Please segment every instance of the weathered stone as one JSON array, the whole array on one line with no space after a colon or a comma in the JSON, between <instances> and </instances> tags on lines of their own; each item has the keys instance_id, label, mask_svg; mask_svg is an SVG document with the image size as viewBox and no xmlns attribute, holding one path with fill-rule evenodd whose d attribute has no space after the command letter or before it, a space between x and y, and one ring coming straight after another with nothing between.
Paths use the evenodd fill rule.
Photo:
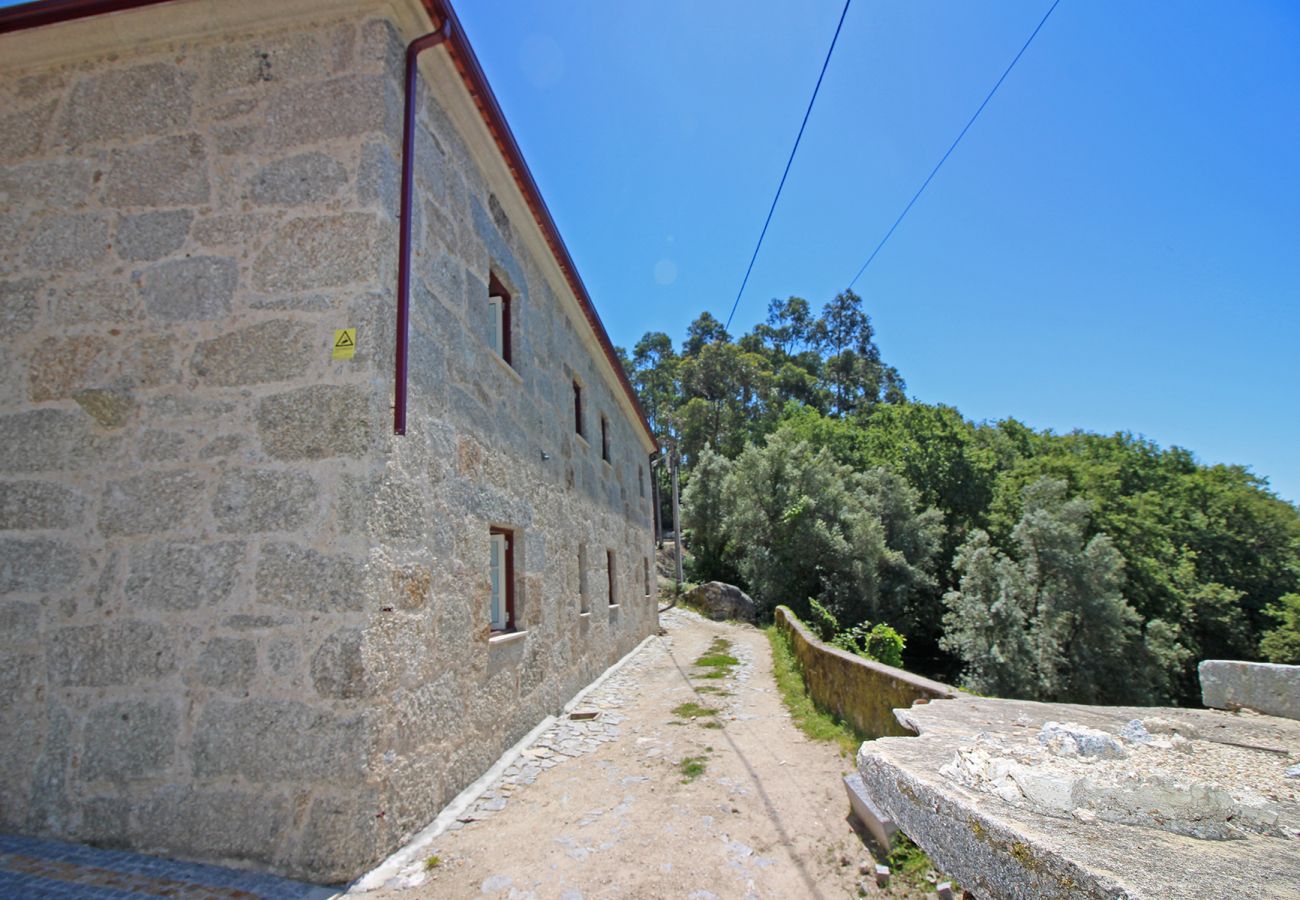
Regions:
<instances>
[{"instance_id":1,"label":"weathered stone","mask_svg":"<svg viewBox=\"0 0 1300 900\"><path fill-rule=\"evenodd\" d=\"M250 639L217 637L208 641L200 655L193 673L193 680L206 686L225 690L244 691L250 686L256 673L257 659L257 645Z\"/></svg>"},{"instance_id":2,"label":"weathered stone","mask_svg":"<svg viewBox=\"0 0 1300 900\"><path fill-rule=\"evenodd\" d=\"M114 207L169 206L204 203L209 197L206 159L202 139L196 134L165 138L146 145L113 151L105 186L105 201Z\"/></svg>"},{"instance_id":3,"label":"weathered stone","mask_svg":"<svg viewBox=\"0 0 1300 900\"><path fill-rule=\"evenodd\" d=\"M293 219L276 231L254 263L254 279L257 289L269 292L306 291L377 280L380 271L379 232L375 216L365 213L346 213L334 216Z\"/></svg>"},{"instance_id":4,"label":"weathered stone","mask_svg":"<svg viewBox=\"0 0 1300 900\"><path fill-rule=\"evenodd\" d=\"M134 549L131 556L130 573L125 585L125 593L132 606L168 610L188 610L222 603L229 597L238 577L245 546L238 542L224 542L212 544L193 544L159 541Z\"/></svg>"},{"instance_id":5,"label":"weathered stone","mask_svg":"<svg viewBox=\"0 0 1300 900\"><path fill-rule=\"evenodd\" d=\"M129 346L122 354L121 365L122 382L142 387L151 387L174 383L177 379L177 364L175 354L175 341L167 334L153 334L142 337Z\"/></svg>"},{"instance_id":6,"label":"weathered stone","mask_svg":"<svg viewBox=\"0 0 1300 900\"><path fill-rule=\"evenodd\" d=\"M180 719L172 702L127 701L107 704L92 710L87 720L81 758L81 775L85 780L138 778L158 774L172 765Z\"/></svg>"},{"instance_id":7,"label":"weathered stone","mask_svg":"<svg viewBox=\"0 0 1300 900\"><path fill-rule=\"evenodd\" d=\"M169 785L161 789L140 807L132 837L139 846L172 848L175 853L185 856L248 859L263 859L291 825L290 803L282 794L260 790L241 791L222 788L201 789L180 785Z\"/></svg>"},{"instance_id":8,"label":"weathered stone","mask_svg":"<svg viewBox=\"0 0 1300 900\"><path fill-rule=\"evenodd\" d=\"M365 388L355 385L313 385L264 398L259 404L256 413L258 432L265 452L273 458L285 460L317 459L340 456L359 457L370 444L369 399Z\"/></svg>"},{"instance_id":9,"label":"weathered stone","mask_svg":"<svg viewBox=\"0 0 1300 900\"><path fill-rule=\"evenodd\" d=\"M74 391L71 398L102 426L106 428L116 428L124 425L136 406L134 398L128 391L119 389L104 389L93 388Z\"/></svg>"},{"instance_id":10,"label":"weathered stone","mask_svg":"<svg viewBox=\"0 0 1300 900\"><path fill-rule=\"evenodd\" d=\"M259 532L285 530L304 527L317 517L318 487L313 478L305 473L270 470L237 470L224 474L218 483L213 504L213 513L217 520L219 530L227 532Z\"/></svg>"},{"instance_id":11,"label":"weathered stone","mask_svg":"<svg viewBox=\"0 0 1300 900\"><path fill-rule=\"evenodd\" d=\"M308 367L314 350L325 351L313 340L312 329L303 323L290 320L273 320L248 326L199 343L190 362L192 372L207 383L225 386L231 386L285 380L301 375Z\"/></svg>"},{"instance_id":12,"label":"weathered stone","mask_svg":"<svg viewBox=\"0 0 1300 900\"><path fill-rule=\"evenodd\" d=\"M0 530L15 530L68 528L80 523L84 519L85 500L77 491L56 483L32 481L0 481Z\"/></svg>"},{"instance_id":13,"label":"weathered stone","mask_svg":"<svg viewBox=\"0 0 1300 900\"><path fill-rule=\"evenodd\" d=\"M57 159L27 163L22 165L0 167L0 210L19 207L20 202L35 197L43 198L49 209L66 210L84 205L90 198L94 183L94 170L91 164L84 160Z\"/></svg>"},{"instance_id":14,"label":"weathered stone","mask_svg":"<svg viewBox=\"0 0 1300 900\"><path fill-rule=\"evenodd\" d=\"M1300 666L1225 660L1206 660L1199 663L1198 669L1202 690L1202 701L1205 706L1220 709L1248 709L1270 715L1300 720Z\"/></svg>"},{"instance_id":15,"label":"weathered stone","mask_svg":"<svg viewBox=\"0 0 1300 900\"><path fill-rule=\"evenodd\" d=\"M55 471L82 467L100 460L106 455L109 445L89 432L90 419L83 413L49 409L39 409L0 417L0 445L6 449L0 456L0 471L17 472Z\"/></svg>"},{"instance_id":16,"label":"weathered stone","mask_svg":"<svg viewBox=\"0 0 1300 900\"><path fill-rule=\"evenodd\" d=\"M57 101L49 101L0 117L0 159L8 160L15 159L34 154L41 149L44 134L57 105Z\"/></svg>"},{"instance_id":17,"label":"weathered stone","mask_svg":"<svg viewBox=\"0 0 1300 900\"><path fill-rule=\"evenodd\" d=\"M215 257L193 257L162 262L146 270L142 280L142 293L149 314L163 321L182 321L221 318L229 313L234 292L238 282L238 266L233 259Z\"/></svg>"},{"instance_id":18,"label":"weathered stone","mask_svg":"<svg viewBox=\"0 0 1300 900\"><path fill-rule=\"evenodd\" d=\"M125 621L107 625L80 626L57 629L49 635L47 649L47 664L50 681L55 685L100 687L156 680L174 671L176 667L176 646L167 629L157 624L138 621Z\"/></svg>"},{"instance_id":19,"label":"weathered stone","mask_svg":"<svg viewBox=\"0 0 1300 900\"><path fill-rule=\"evenodd\" d=\"M361 590L363 563L348 557L327 555L291 543L269 543L263 546L255 577L258 602L293 609L304 609L325 612L336 612L361 609L364 605Z\"/></svg>"},{"instance_id":20,"label":"weathered stone","mask_svg":"<svg viewBox=\"0 0 1300 900\"><path fill-rule=\"evenodd\" d=\"M143 462L169 462L180 461L186 457L189 442L185 434L157 429L149 429L139 434L136 447L136 455Z\"/></svg>"},{"instance_id":21,"label":"weathered stone","mask_svg":"<svg viewBox=\"0 0 1300 900\"><path fill-rule=\"evenodd\" d=\"M141 318L141 305L138 291L125 280L95 280L87 282L61 285L49 291L49 316L54 323L64 325L100 322L128 322Z\"/></svg>"},{"instance_id":22,"label":"weathered stone","mask_svg":"<svg viewBox=\"0 0 1300 900\"><path fill-rule=\"evenodd\" d=\"M184 72L177 67L163 63L151 63L130 68L112 71L82 79L73 89L61 120L60 135L63 140L73 145L155 134L185 125L189 120L191 107L190 82Z\"/></svg>"},{"instance_id":23,"label":"weathered stone","mask_svg":"<svg viewBox=\"0 0 1300 900\"><path fill-rule=\"evenodd\" d=\"M209 89L215 96L258 85L274 87L289 81L318 75L325 69L325 54L313 34L293 33L278 37L261 37L253 42L237 42L216 47L210 52L207 70Z\"/></svg>"},{"instance_id":24,"label":"weathered stone","mask_svg":"<svg viewBox=\"0 0 1300 900\"><path fill-rule=\"evenodd\" d=\"M299 205L322 202L336 196L347 181L347 170L331 156L318 152L309 152L279 160L264 167L252 178L249 189L249 196L255 203L267 205Z\"/></svg>"},{"instance_id":25,"label":"weathered stone","mask_svg":"<svg viewBox=\"0 0 1300 900\"><path fill-rule=\"evenodd\" d=\"M25 643L38 637L38 628L40 620L40 607L35 603L19 601L0 602L0 634L4 635L7 643L15 645Z\"/></svg>"},{"instance_id":26,"label":"weathered stone","mask_svg":"<svg viewBox=\"0 0 1300 900\"><path fill-rule=\"evenodd\" d=\"M119 481L108 482L103 493L99 523L101 532L110 536L168 531L188 526L195 522L203 498L202 477L192 470L143 474Z\"/></svg>"},{"instance_id":27,"label":"weathered stone","mask_svg":"<svg viewBox=\"0 0 1300 900\"><path fill-rule=\"evenodd\" d=\"M193 227L193 237L196 243L205 246L219 245L243 248L257 237L268 232L278 220L278 216L266 213L254 214L245 214L241 213L203 217L196 220Z\"/></svg>"},{"instance_id":28,"label":"weathered stone","mask_svg":"<svg viewBox=\"0 0 1300 900\"><path fill-rule=\"evenodd\" d=\"M77 270L90 266L107 253L108 218L102 213L82 214L75 213L51 216L40 221L33 230L33 235L26 248L23 262L35 269L57 270L68 269Z\"/></svg>"},{"instance_id":29,"label":"weathered stone","mask_svg":"<svg viewBox=\"0 0 1300 900\"><path fill-rule=\"evenodd\" d=\"M272 146L286 147L312 143L333 138L349 137L369 132L396 133L398 120L395 95L384 79L378 76L346 76L305 86L293 91L279 91L271 98L267 115L267 137Z\"/></svg>"},{"instance_id":30,"label":"weathered stone","mask_svg":"<svg viewBox=\"0 0 1300 900\"><path fill-rule=\"evenodd\" d=\"M73 337L50 337L38 344L30 360L28 370L29 395L32 400L38 402L69 397L79 389L102 384L111 378L113 369L110 343L107 339L95 336L77 336Z\"/></svg>"},{"instance_id":31,"label":"weathered stone","mask_svg":"<svg viewBox=\"0 0 1300 900\"><path fill-rule=\"evenodd\" d=\"M448 549L452 539L447 522L436 521L431 499L423 485L409 481L382 477L368 478L347 477L339 493L338 514L341 528L378 537L423 541L432 553L441 554ZM467 492L450 500L452 508L458 508L462 500L468 503L482 501L482 492ZM499 514L500 506L486 512L487 518L499 521L517 521L516 516Z\"/></svg>"},{"instance_id":32,"label":"weathered stone","mask_svg":"<svg viewBox=\"0 0 1300 900\"><path fill-rule=\"evenodd\" d=\"M345 881L375 862L378 855L372 848L378 846L378 821L373 810L380 799L359 791L345 797L317 797L312 803L305 826L298 863L309 871L318 872L322 881Z\"/></svg>"},{"instance_id":33,"label":"weathered stone","mask_svg":"<svg viewBox=\"0 0 1300 900\"><path fill-rule=\"evenodd\" d=\"M13 337L28 331L35 327L39 316L40 308L38 297L41 281L34 279L0 281L0 333Z\"/></svg>"},{"instance_id":34,"label":"weathered stone","mask_svg":"<svg viewBox=\"0 0 1300 900\"><path fill-rule=\"evenodd\" d=\"M746 594L734 585L714 581L702 584L691 590L685 597L686 602L698 607L704 613L714 620L726 620L731 619L748 622L756 621L757 610L755 602Z\"/></svg>"},{"instance_id":35,"label":"weathered stone","mask_svg":"<svg viewBox=\"0 0 1300 900\"><path fill-rule=\"evenodd\" d=\"M132 215L123 215L118 220L115 235L115 250L121 258L134 261L155 261L174 252L183 246L188 236L193 214L190 210L170 210Z\"/></svg>"},{"instance_id":36,"label":"weathered stone","mask_svg":"<svg viewBox=\"0 0 1300 900\"><path fill-rule=\"evenodd\" d=\"M200 777L240 775L252 782L333 780L359 776L362 771L365 757L364 728L360 717L340 718L302 703L282 700L254 699L241 702L211 701L204 709L195 730L193 753L195 774Z\"/></svg>"},{"instance_id":37,"label":"weathered stone","mask_svg":"<svg viewBox=\"0 0 1300 900\"><path fill-rule=\"evenodd\" d=\"M364 204L378 204L380 208L390 216L396 217L399 212L400 173L396 160L387 145L382 143L369 143L363 148L358 177L358 200Z\"/></svg>"},{"instance_id":38,"label":"weathered stone","mask_svg":"<svg viewBox=\"0 0 1300 900\"><path fill-rule=\"evenodd\" d=\"M72 545L50 539L30 539L0 538L0 593L53 591L70 586L80 576L80 555Z\"/></svg>"},{"instance_id":39,"label":"weathered stone","mask_svg":"<svg viewBox=\"0 0 1300 900\"><path fill-rule=\"evenodd\" d=\"M365 695L365 667L362 654L363 638L360 629L342 629L329 636L316 651L312 658L310 667L313 683L317 692L324 697L342 699L354 699Z\"/></svg>"}]
</instances>

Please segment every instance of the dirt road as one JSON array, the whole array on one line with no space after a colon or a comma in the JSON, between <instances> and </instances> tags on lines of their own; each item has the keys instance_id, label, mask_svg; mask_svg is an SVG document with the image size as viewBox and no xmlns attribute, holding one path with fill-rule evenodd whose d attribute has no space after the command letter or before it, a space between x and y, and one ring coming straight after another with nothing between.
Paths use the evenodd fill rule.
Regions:
<instances>
[{"instance_id":1,"label":"dirt road","mask_svg":"<svg viewBox=\"0 0 1300 900\"><path fill-rule=\"evenodd\" d=\"M380 895L409 897L663 898L840 898L857 895L858 864L869 858L846 819L847 805L840 777L853 766L834 745L809 741L791 722L774 685L767 637L755 628L708 621L686 610L669 610L661 618L668 635L654 639L575 711L599 712L594 719L563 722L531 747L463 818L472 820L440 836L427 850L438 861L423 874L423 884ZM701 656L715 665L697 666Z\"/></svg>"}]
</instances>

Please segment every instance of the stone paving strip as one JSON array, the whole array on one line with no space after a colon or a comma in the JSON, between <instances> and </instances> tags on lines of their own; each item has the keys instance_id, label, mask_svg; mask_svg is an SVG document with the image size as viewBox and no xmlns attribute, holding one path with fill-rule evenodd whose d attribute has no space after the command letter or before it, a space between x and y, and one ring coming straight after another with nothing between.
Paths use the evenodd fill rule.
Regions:
<instances>
[{"instance_id":1,"label":"stone paving strip","mask_svg":"<svg viewBox=\"0 0 1300 900\"><path fill-rule=\"evenodd\" d=\"M132 853L11 835L0 835L0 897L68 898L75 900L86 898L132 898L158 896L187 900L324 900L338 895L332 889L251 871L177 861Z\"/></svg>"}]
</instances>

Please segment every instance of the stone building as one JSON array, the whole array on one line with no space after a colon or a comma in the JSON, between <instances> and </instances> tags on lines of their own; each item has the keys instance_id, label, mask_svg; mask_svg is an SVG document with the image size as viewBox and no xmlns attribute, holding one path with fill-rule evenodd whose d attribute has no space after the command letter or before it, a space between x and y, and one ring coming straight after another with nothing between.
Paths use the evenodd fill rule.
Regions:
<instances>
[{"instance_id":1,"label":"stone building","mask_svg":"<svg viewBox=\"0 0 1300 900\"><path fill-rule=\"evenodd\" d=\"M327 882L352 878L420 828L504 751L656 628L649 481L653 439L591 304L451 10L441 0L81 0L0 10L0 756L0 828L267 868ZM393 433L404 158L412 161L406 434ZM419 53L411 154L403 151L406 46L413 38L443 29L446 40Z\"/></svg>"}]
</instances>

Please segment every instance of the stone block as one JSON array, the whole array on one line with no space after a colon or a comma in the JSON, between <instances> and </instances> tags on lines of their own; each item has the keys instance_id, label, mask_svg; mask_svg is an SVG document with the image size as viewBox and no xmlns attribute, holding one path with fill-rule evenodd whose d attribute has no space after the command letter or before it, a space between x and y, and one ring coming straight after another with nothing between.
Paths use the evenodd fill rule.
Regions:
<instances>
[{"instance_id":1,"label":"stone block","mask_svg":"<svg viewBox=\"0 0 1300 900\"><path fill-rule=\"evenodd\" d=\"M201 652L191 677L194 682L210 687L230 691L247 691L255 676L257 665L257 649L254 641L242 638L215 637L206 642Z\"/></svg>"},{"instance_id":2,"label":"stone block","mask_svg":"<svg viewBox=\"0 0 1300 900\"><path fill-rule=\"evenodd\" d=\"M320 152L308 152L270 163L257 172L251 180L248 192L250 199L256 204L293 206L323 202L336 196L348 180L346 169L332 157Z\"/></svg>"},{"instance_id":3,"label":"stone block","mask_svg":"<svg viewBox=\"0 0 1300 900\"><path fill-rule=\"evenodd\" d=\"M73 146L157 134L183 126L189 122L191 111L191 79L180 68L164 63L150 63L82 78L74 87L68 99L59 130L60 138Z\"/></svg>"},{"instance_id":4,"label":"stone block","mask_svg":"<svg viewBox=\"0 0 1300 900\"><path fill-rule=\"evenodd\" d=\"M263 546L255 577L258 602L287 608L329 612L355 611L363 608L362 584L365 564L360 560L342 556L328 555L290 543L268 543Z\"/></svg>"},{"instance_id":5,"label":"stone block","mask_svg":"<svg viewBox=\"0 0 1300 900\"><path fill-rule=\"evenodd\" d=\"M162 321L185 321L221 318L229 314L233 295L238 283L238 266L232 258L201 256L158 263L145 271L140 285L148 314Z\"/></svg>"},{"instance_id":6,"label":"stone block","mask_svg":"<svg viewBox=\"0 0 1300 900\"><path fill-rule=\"evenodd\" d=\"M47 646L46 661L49 680L55 685L96 687L131 684L140 681L154 681L174 671L176 667L175 643L166 628L157 624L138 621L123 621L111 624L60 628L51 632Z\"/></svg>"},{"instance_id":7,"label":"stone block","mask_svg":"<svg viewBox=\"0 0 1300 900\"><path fill-rule=\"evenodd\" d=\"M0 210L10 205L17 207L19 199L40 197L45 209L70 209L82 206L90 199L94 184L94 169L87 160L58 159L35 162L20 165L0 167Z\"/></svg>"},{"instance_id":8,"label":"stone block","mask_svg":"<svg viewBox=\"0 0 1300 900\"><path fill-rule=\"evenodd\" d=\"M134 261L155 261L174 252L183 246L188 236L193 214L190 210L170 210L120 216L117 222L115 234L115 250L122 259Z\"/></svg>"},{"instance_id":9,"label":"stone block","mask_svg":"<svg viewBox=\"0 0 1300 900\"><path fill-rule=\"evenodd\" d=\"M6 449L0 456L0 471L11 472L54 471L87 467L105 459L114 444L91 433L88 426L91 420L84 413L50 409L39 409L8 415L0 415L0 445Z\"/></svg>"},{"instance_id":10,"label":"stone block","mask_svg":"<svg viewBox=\"0 0 1300 900\"><path fill-rule=\"evenodd\" d=\"M400 126L396 96L382 77L352 75L301 86L295 90L277 92L269 101L267 116L267 139L272 146L281 147L299 146L330 139L352 137L367 133L384 133L396 135Z\"/></svg>"},{"instance_id":11,"label":"stone block","mask_svg":"<svg viewBox=\"0 0 1300 900\"><path fill-rule=\"evenodd\" d=\"M40 619L40 609L38 604L23 601L0 602L0 634L4 635L6 644L16 645L37 639Z\"/></svg>"},{"instance_id":12,"label":"stone block","mask_svg":"<svg viewBox=\"0 0 1300 900\"><path fill-rule=\"evenodd\" d=\"M173 338L165 334L153 334L142 337L134 342L121 355L121 375L124 383L144 387L151 387L167 384L173 384L179 379Z\"/></svg>"},{"instance_id":13,"label":"stone block","mask_svg":"<svg viewBox=\"0 0 1300 900\"><path fill-rule=\"evenodd\" d=\"M1270 715L1300 720L1300 666L1225 660L1206 660L1199 663L1198 669L1202 690L1202 702L1206 707L1234 710L1243 708Z\"/></svg>"},{"instance_id":14,"label":"stone block","mask_svg":"<svg viewBox=\"0 0 1300 900\"><path fill-rule=\"evenodd\" d=\"M290 320L273 320L244 327L198 344L190 363L191 371L205 383L223 386L233 386L285 380L302 375L309 366L314 350L324 355L323 341L314 341L311 327L305 324Z\"/></svg>"},{"instance_id":15,"label":"stone block","mask_svg":"<svg viewBox=\"0 0 1300 900\"><path fill-rule=\"evenodd\" d=\"M169 137L144 145L113 151L105 183L105 201L115 207L176 206L205 203L209 197L206 156L202 139L196 134Z\"/></svg>"},{"instance_id":16,"label":"stone block","mask_svg":"<svg viewBox=\"0 0 1300 900\"><path fill-rule=\"evenodd\" d=\"M103 848L130 848L130 826L132 804L130 800L116 796L88 797L79 805L81 813L81 824L75 833L79 839Z\"/></svg>"},{"instance_id":17,"label":"stone block","mask_svg":"<svg viewBox=\"0 0 1300 900\"><path fill-rule=\"evenodd\" d=\"M379 228L375 216L368 213L345 213L337 215L290 220L272 234L265 248L255 260L253 269L254 283L259 290L270 292L299 292L376 281L380 274Z\"/></svg>"},{"instance_id":18,"label":"stone block","mask_svg":"<svg viewBox=\"0 0 1300 900\"><path fill-rule=\"evenodd\" d=\"M291 811L288 798L279 793L265 790L200 789L186 785L167 785L140 805L132 838L137 845L147 847L166 847L179 855L270 861L275 848L291 825Z\"/></svg>"},{"instance_id":19,"label":"stone block","mask_svg":"<svg viewBox=\"0 0 1300 900\"><path fill-rule=\"evenodd\" d=\"M73 391L71 395L73 400L102 427L111 429L124 426L137 406L134 397L125 389L111 389L90 388Z\"/></svg>"},{"instance_id":20,"label":"stone block","mask_svg":"<svg viewBox=\"0 0 1300 900\"><path fill-rule=\"evenodd\" d=\"M318 797L311 803L300 846L300 855L295 863L318 880L328 882L349 880L376 862L382 850L377 816L381 803L369 792L356 792L343 797Z\"/></svg>"},{"instance_id":21,"label":"stone block","mask_svg":"<svg viewBox=\"0 0 1300 900\"><path fill-rule=\"evenodd\" d=\"M217 96L259 85L275 86L286 82L319 75L326 67L325 53L313 34L300 32L279 36L260 36L254 41L233 43L215 47L210 51L206 73L208 89Z\"/></svg>"},{"instance_id":22,"label":"stone block","mask_svg":"<svg viewBox=\"0 0 1300 900\"><path fill-rule=\"evenodd\" d=\"M314 385L263 398L256 411L258 433L266 453L274 459L296 460L362 456L370 445L369 396L365 388L355 385Z\"/></svg>"},{"instance_id":23,"label":"stone block","mask_svg":"<svg viewBox=\"0 0 1300 900\"><path fill-rule=\"evenodd\" d=\"M66 588L76 581L81 571L81 555L74 546L58 541L44 538L36 539L0 538L0 593L54 591Z\"/></svg>"},{"instance_id":24,"label":"stone block","mask_svg":"<svg viewBox=\"0 0 1300 900\"><path fill-rule=\"evenodd\" d=\"M887 852L892 848L892 840L898 830L896 824L874 804L868 794L860 774L854 772L843 778L852 813L867 829L879 846Z\"/></svg>"},{"instance_id":25,"label":"stone block","mask_svg":"<svg viewBox=\"0 0 1300 900\"><path fill-rule=\"evenodd\" d=\"M37 153L41 148L46 129L52 118L57 105L56 100L40 103L19 111L0 116L0 159L7 160L16 159Z\"/></svg>"},{"instance_id":26,"label":"stone block","mask_svg":"<svg viewBox=\"0 0 1300 900\"><path fill-rule=\"evenodd\" d=\"M172 765L179 728L179 716L172 701L137 701L110 703L93 709L87 719L81 756L80 775L86 781L139 778L159 774Z\"/></svg>"},{"instance_id":27,"label":"stone block","mask_svg":"<svg viewBox=\"0 0 1300 900\"><path fill-rule=\"evenodd\" d=\"M369 143L363 148L358 177L358 200L363 204L376 204L391 217L399 215L400 195L400 171L392 152L385 143Z\"/></svg>"},{"instance_id":28,"label":"stone block","mask_svg":"<svg viewBox=\"0 0 1300 900\"><path fill-rule=\"evenodd\" d=\"M213 512L220 530L226 532L261 532L287 530L305 527L318 517L318 485L312 477L304 473L272 470L236 470L224 474L218 483L213 504Z\"/></svg>"},{"instance_id":29,"label":"stone block","mask_svg":"<svg viewBox=\"0 0 1300 900\"><path fill-rule=\"evenodd\" d=\"M203 478L193 471L149 472L122 480L108 482L103 493L99 522L100 531L107 536L154 533L184 528L196 522L203 498Z\"/></svg>"},{"instance_id":30,"label":"stone block","mask_svg":"<svg viewBox=\"0 0 1300 900\"><path fill-rule=\"evenodd\" d=\"M189 610L221 604L229 597L236 583L246 548L242 542L226 542L203 544L157 541L133 549L124 593L131 606L164 610Z\"/></svg>"},{"instance_id":31,"label":"stone block","mask_svg":"<svg viewBox=\"0 0 1300 900\"><path fill-rule=\"evenodd\" d=\"M141 319L141 304L138 290L125 280L100 280L58 285L49 291L49 317L53 323L63 325L102 322L124 323Z\"/></svg>"},{"instance_id":32,"label":"stone block","mask_svg":"<svg viewBox=\"0 0 1300 900\"><path fill-rule=\"evenodd\" d=\"M85 269L106 255L108 244L108 218L102 213L72 213L55 215L39 220L33 229L23 257L24 263L31 268L44 270Z\"/></svg>"},{"instance_id":33,"label":"stone block","mask_svg":"<svg viewBox=\"0 0 1300 900\"><path fill-rule=\"evenodd\" d=\"M79 389L102 385L111 379L113 374L113 359L110 342L106 338L89 335L68 337L49 337L37 345L29 360L28 371L29 396L34 402L39 402L70 397Z\"/></svg>"},{"instance_id":34,"label":"stone block","mask_svg":"<svg viewBox=\"0 0 1300 900\"><path fill-rule=\"evenodd\" d=\"M337 631L329 636L313 654L310 666L312 680L317 693L326 698L353 699L364 696L366 667L363 658L363 637L360 629L348 628Z\"/></svg>"},{"instance_id":35,"label":"stone block","mask_svg":"<svg viewBox=\"0 0 1300 900\"><path fill-rule=\"evenodd\" d=\"M196 726L193 742L194 773L199 777L239 775L255 783L290 781L339 780L361 776L366 756L365 730L360 716L340 717L295 701L262 699L239 701L212 701L205 707Z\"/></svg>"},{"instance_id":36,"label":"stone block","mask_svg":"<svg viewBox=\"0 0 1300 900\"><path fill-rule=\"evenodd\" d=\"M28 331L36 326L40 312L38 292L42 284L38 279L0 280L0 328L3 334L13 337Z\"/></svg>"},{"instance_id":37,"label":"stone block","mask_svg":"<svg viewBox=\"0 0 1300 900\"><path fill-rule=\"evenodd\" d=\"M71 527L83 521L86 504L85 500L77 491L56 483L33 481L0 481L0 530L54 529Z\"/></svg>"}]
</instances>

